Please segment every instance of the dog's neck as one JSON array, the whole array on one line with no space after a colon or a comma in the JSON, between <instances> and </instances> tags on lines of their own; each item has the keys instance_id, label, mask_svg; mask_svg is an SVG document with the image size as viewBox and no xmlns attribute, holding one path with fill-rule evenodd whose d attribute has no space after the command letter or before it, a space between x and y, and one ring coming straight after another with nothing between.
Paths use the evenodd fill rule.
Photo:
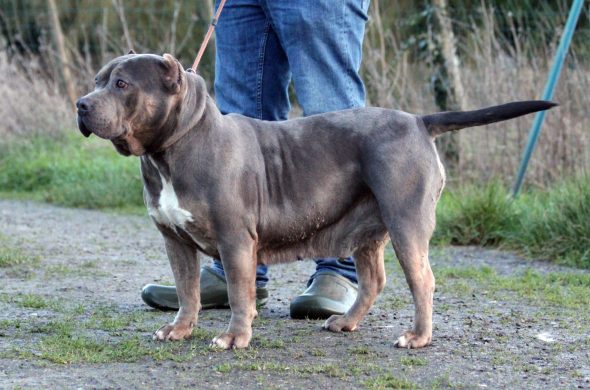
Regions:
<instances>
[{"instance_id":1,"label":"dog's neck","mask_svg":"<svg viewBox=\"0 0 590 390\"><path fill-rule=\"evenodd\" d=\"M201 123L208 119L207 116L222 116L207 91L206 82L199 76L185 71L185 89L181 92L182 96L175 114L177 120L172 124L172 128L168 137L155 152L160 153L173 146L186 136L192 131L196 131L201 127Z\"/></svg>"}]
</instances>

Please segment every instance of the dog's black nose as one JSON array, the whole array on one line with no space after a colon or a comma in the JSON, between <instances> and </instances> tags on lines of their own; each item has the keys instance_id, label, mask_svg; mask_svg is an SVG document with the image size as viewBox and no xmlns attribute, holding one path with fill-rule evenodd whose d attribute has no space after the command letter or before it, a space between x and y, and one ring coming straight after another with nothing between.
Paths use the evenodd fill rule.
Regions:
<instances>
[{"instance_id":1,"label":"dog's black nose","mask_svg":"<svg viewBox=\"0 0 590 390\"><path fill-rule=\"evenodd\" d=\"M91 110L91 106L89 101L85 98L80 98L76 103L77 110L79 115L84 115L86 114Z\"/></svg>"}]
</instances>

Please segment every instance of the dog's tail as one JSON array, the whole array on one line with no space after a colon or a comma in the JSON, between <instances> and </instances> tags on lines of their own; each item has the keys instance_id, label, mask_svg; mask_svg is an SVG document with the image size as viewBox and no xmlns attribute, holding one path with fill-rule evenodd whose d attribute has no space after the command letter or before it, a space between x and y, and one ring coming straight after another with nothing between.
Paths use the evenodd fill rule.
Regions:
<instances>
[{"instance_id":1,"label":"dog's tail","mask_svg":"<svg viewBox=\"0 0 590 390\"><path fill-rule=\"evenodd\" d=\"M546 110L558 105L555 102L534 100L532 101L519 101L472 111L444 112L421 116L426 128L432 137L436 137L448 131L457 130L469 127L484 125L514 118L531 113L539 111Z\"/></svg>"}]
</instances>

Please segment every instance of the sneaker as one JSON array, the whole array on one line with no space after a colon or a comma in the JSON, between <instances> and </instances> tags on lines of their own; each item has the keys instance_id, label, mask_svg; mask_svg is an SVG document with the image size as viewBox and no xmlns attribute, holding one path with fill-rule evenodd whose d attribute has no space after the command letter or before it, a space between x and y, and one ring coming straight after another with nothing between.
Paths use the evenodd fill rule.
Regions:
<instances>
[{"instance_id":1,"label":"sneaker","mask_svg":"<svg viewBox=\"0 0 590 390\"><path fill-rule=\"evenodd\" d=\"M201 306L202 310L217 308L229 308L229 302L227 292L227 284L225 279L212 270L211 266L205 266L201 268L200 280L201 298ZM179 305L177 293L175 286L167 286L148 284L142 290L141 297L148 306L161 310L179 310ZM256 302L257 306L262 306L267 303L269 295L266 287L256 287Z\"/></svg>"},{"instance_id":2,"label":"sneaker","mask_svg":"<svg viewBox=\"0 0 590 390\"><path fill-rule=\"evenodd\" d=\"M326 319L333 315L343 314L353 305L358 293L358 286L346 278L336 273L328 271L320 271L314 275L311 283L305 291L291 302L290 309L290 316L294 319Z\"/></svg>"}]
</instances>

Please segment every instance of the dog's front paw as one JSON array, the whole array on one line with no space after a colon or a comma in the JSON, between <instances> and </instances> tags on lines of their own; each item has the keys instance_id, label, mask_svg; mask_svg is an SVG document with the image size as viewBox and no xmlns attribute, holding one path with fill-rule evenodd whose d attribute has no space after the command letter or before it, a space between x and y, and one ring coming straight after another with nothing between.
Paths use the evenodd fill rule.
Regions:
<instances>
[{"instance_id":1,"label":"dog's front paw","mask_svg":"<svg viewBox=\"0 0 590 390\"><path fill-rule=\"evenodd\" d=\"M157 341L175 341L187 339L191 337L193 326L192 324L185 325L179 324L166 324L157 330L153 335L153 339Z\"/></svg>"},{"instance_id":2,"label":"dog's front paw","mask_svg":"<svg viewBox=\"0 0 590 390\"><path fill-rule=\"evenodd\" d=\"M214 348L224 349L243 348L248 348L251 337L251 333L246 332L237 334L238 333L224 332L218 336L213 339L210 346Z\"/></svg>"},{"instance_id":3,"label":"dog's front paw","mask_svg":"<svg viewBox=\"0 0 590 390\"><path fill-rule=\"evenodd\" d=\"M353 321L345 315L333 315L329 317L323 325L322 328L333 332L352 331L356 330L358 322L357 321Z\"/></svg>"},{"instance_id":4,"label":"dog's front paw","mask_svg":"<svg viewBox=\"0 0 590 390\"><path fill-rule=\"evenodd\" d=\"M396 347L403 348L413 349L425 347L431 343L432 335L418 335L412 331L406 331L403 335L399 337L395 344Z\"/></svg>"}]
</instances>

